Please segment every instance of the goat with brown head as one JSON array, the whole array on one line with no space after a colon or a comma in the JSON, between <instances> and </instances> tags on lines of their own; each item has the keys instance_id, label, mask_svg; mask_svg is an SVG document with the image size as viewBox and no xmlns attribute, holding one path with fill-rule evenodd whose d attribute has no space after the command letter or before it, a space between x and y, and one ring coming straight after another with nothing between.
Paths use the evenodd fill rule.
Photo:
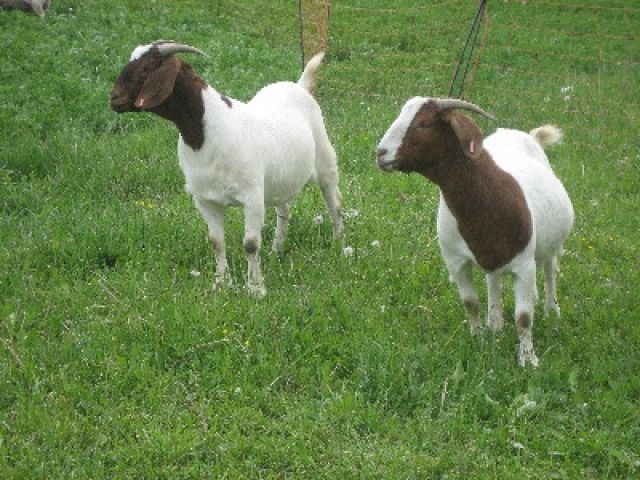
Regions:
<instances>
[{"instance_id":1,"label":"goat with brown head","mask_svg":"<svg viewBox=\"0 0 640 480\"><path fill-rule=\"evenodd\" d=\"M185 187L209 228L209 236L216 260L215 288L230 282L225 245L224 220L226 207L241 206L245 214L245 233L243 242L247 261L247 286L252 296L261 297L266 293L259 258L266 207L274 207L278 215L272 249L282 250L290 217L290 204L310 179L316 179L330 211L335 238L341 238L343 228L336 156L327 134L320 107L309 91L315 82L315 76L324 56L322 51L309 60L298 82L279 82L263 87L247 104L221 94L199 77L185 61L173 56L179 52L203 54L199 49L173 42L159 41L135 49L116 81L111 92L111 108L118 113L148 111L172 121L180 131L178 142L178 160L185 177Z\"/></svg>"},{"instance_id":2,"label":"goat with brown head","mask_svg":"<svg viewBox=\"0 0 640 480\"><path fill-rule=\"evenodd\" d=\"M476 333L482 328L479 316L479 299L472 282L471 265L476 264L486 272L489 291L488 325L495 330L503 326L500 292L500 274L513 273L516 302L516 322L520 339L519 363L537 365L538 360L533 350L532 337L533 307L536 295L535 278L535 262L544 264L546 301L545 310L558 312L555 294L556 258L573 222L573 209L566 191L551 169L543 147L560 140L560 131L553 126L542 126L528 134L514 130L500 129L485 140L475 121L455 109L465 109L494 118L476 105L456 99L439 99L416 97L407 102L380 142L376 154L378 167L386 171L418 172L440 187L440 199L437 227L441 250L452 280L457 284L472 333Z\"/></svg>"}]
</instances>

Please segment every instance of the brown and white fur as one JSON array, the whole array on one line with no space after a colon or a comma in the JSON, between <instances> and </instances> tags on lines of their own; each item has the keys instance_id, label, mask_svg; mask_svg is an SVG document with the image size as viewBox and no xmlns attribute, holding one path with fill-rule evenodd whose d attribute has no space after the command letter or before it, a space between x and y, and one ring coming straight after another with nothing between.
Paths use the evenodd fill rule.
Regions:
<instances>
[{"instance_id":1,"label":"brown and white fur","mask_svg":"<svg viewBox=\"0 0 640 480\"><path fill-rule=\"evenodd\" d=\"M199 77L187 63L173 55L179 52L203 53L196 48L165 41L137 47L116 81L111 93L111 107L117 112L152 112L175 123L180 133L178 144L179 164L185 176L187 193L192 194L197 208L209 226L209 236L216 259L216 278L214 287L229 281L225 249L224 218L226 207L239 206L245 210L244 247L248 263L247 286L252 296L261 297L266 293L261 272L259 256L266 207L274 206L278 215L273 250L280 250L284 242L290 217L290 203L310 179L317 179L329 209L333 224L334 236L340 237L343 229L336 155L327 135L320 106L309 92L323 57L320 53L309 61L298 83L278 82L262 88L249 103L244 103L221 94Z\"/></svg>"},{"instance_id":2,"label":"brown and white fur","mask_svg":"<svg viewBox=\"0 0 640 480\"><path fill-rule=\"evenodd\" d=\"M514 279L515 305L515 320L519 338L518 363L523 366L529 363L535 367L539 362L533 348L532 331L536 290L536 262L545 268L545 312L552 311L559 314L556 296L557 256L561 253L563 242L571 230L574 218L572 204L562 184L552 171L543 147L561 141L561 130L549 125L532 130L529 134L516 130L500 129L485 139L473 120L455 109L462 108L489 116L477 106L459 100L417 97L408 101L378 145L377 163L384 171L419 172L440 187L440 195L437 228L441 250L452 281L456 283L467 314L472 335L481 331L479 298L472 281L471 268L474 263L486 272L488 291L488 326L496 332L503 327L501 291L501 274L512 274Z\"/></svg>"}]
</instances>

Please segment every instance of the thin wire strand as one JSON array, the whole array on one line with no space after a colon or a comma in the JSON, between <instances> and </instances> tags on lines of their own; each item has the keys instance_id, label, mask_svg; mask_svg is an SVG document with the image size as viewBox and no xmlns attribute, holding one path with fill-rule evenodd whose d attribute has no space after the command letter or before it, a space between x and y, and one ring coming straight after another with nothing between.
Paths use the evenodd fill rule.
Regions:
<instances>
[{"instance_id":1,"label":"thin wire strand","mask_svg":"<svg viewBox=\"0 0 640 480\"><path fill-rule=\"evenodd\" d=\"M464 90L465 80L468 73L471 61L479 33L482 16L486 7L487 0L481 0L475 17L464 47L460 55L458 64L454 72L450 85L448 96L452 98L455 86L463 64L464 64L464 72L459 83L459 88L456 97L461 99Z\"/></svg>"}]
</instances>

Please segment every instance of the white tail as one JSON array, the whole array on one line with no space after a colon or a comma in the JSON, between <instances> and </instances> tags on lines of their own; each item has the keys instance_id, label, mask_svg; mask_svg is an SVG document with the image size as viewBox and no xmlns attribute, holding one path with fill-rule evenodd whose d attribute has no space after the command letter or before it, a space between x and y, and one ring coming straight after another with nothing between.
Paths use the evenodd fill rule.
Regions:
<instances>
[{"instance_id":1,"label":"white tail","mask_svg":"<svg viewBox=\"0 0 640 480\"><path fill-rule=\"evenodd\" d=\"M297 83L308 91L311 92L315 86L316 82L315 74L319 67L325 55L325 52L319 52L310 59L305 68L300 78Z\"/></svg>"},{"instance_id":2,"label":"white tail","mask_svg":"<svg viewBox=\"0 0 640 480\"><path fill-rule=\"evenodd\" d=\"M551 125L544 125L530 131L529 134L544 148L550 145L558 143L562 141L563 135L562 131L558 127Z\"/></svg>"}]
</instances>

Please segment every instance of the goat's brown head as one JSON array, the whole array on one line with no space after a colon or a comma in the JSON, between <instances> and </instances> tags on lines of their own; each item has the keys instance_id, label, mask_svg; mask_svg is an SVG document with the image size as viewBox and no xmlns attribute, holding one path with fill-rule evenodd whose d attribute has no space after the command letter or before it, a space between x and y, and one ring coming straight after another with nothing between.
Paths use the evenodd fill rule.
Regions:
<instances>
[{"instance_id":1,"label":"goat's brown head","mask_svg":"<svg viewBox=\"0 0 640 480\"><path fill-rule=\"evenodd\" d=\"M419 172L427 175L443 161L454 161L456 153L462 151L465 157L474 158L482 154L482 133L473 120L454 109L460 108L470 110L492 119L491 115L475 105L465 101L454 99L443 99L416 97L408 101L404 106L399 116L393 123L380 141L376 154L378 167L386 171Z\"/></svg>"},{"instance_id":2,"label":"goat's brown head","mask_svg":"<svg viewBox=\"0 0 640 480\"><path fill-rule=\"evenodd\" d=\"M170 41L157 41L147 45L139 46L134 50L128 63L117 78L110 95L110 104L112 109L118 113L127 112L137 112L152 109L163 103L172 93L176 77L185 63L172 54L182 52L205 54L198 49Z\"/></svg>"}]
</instances>

